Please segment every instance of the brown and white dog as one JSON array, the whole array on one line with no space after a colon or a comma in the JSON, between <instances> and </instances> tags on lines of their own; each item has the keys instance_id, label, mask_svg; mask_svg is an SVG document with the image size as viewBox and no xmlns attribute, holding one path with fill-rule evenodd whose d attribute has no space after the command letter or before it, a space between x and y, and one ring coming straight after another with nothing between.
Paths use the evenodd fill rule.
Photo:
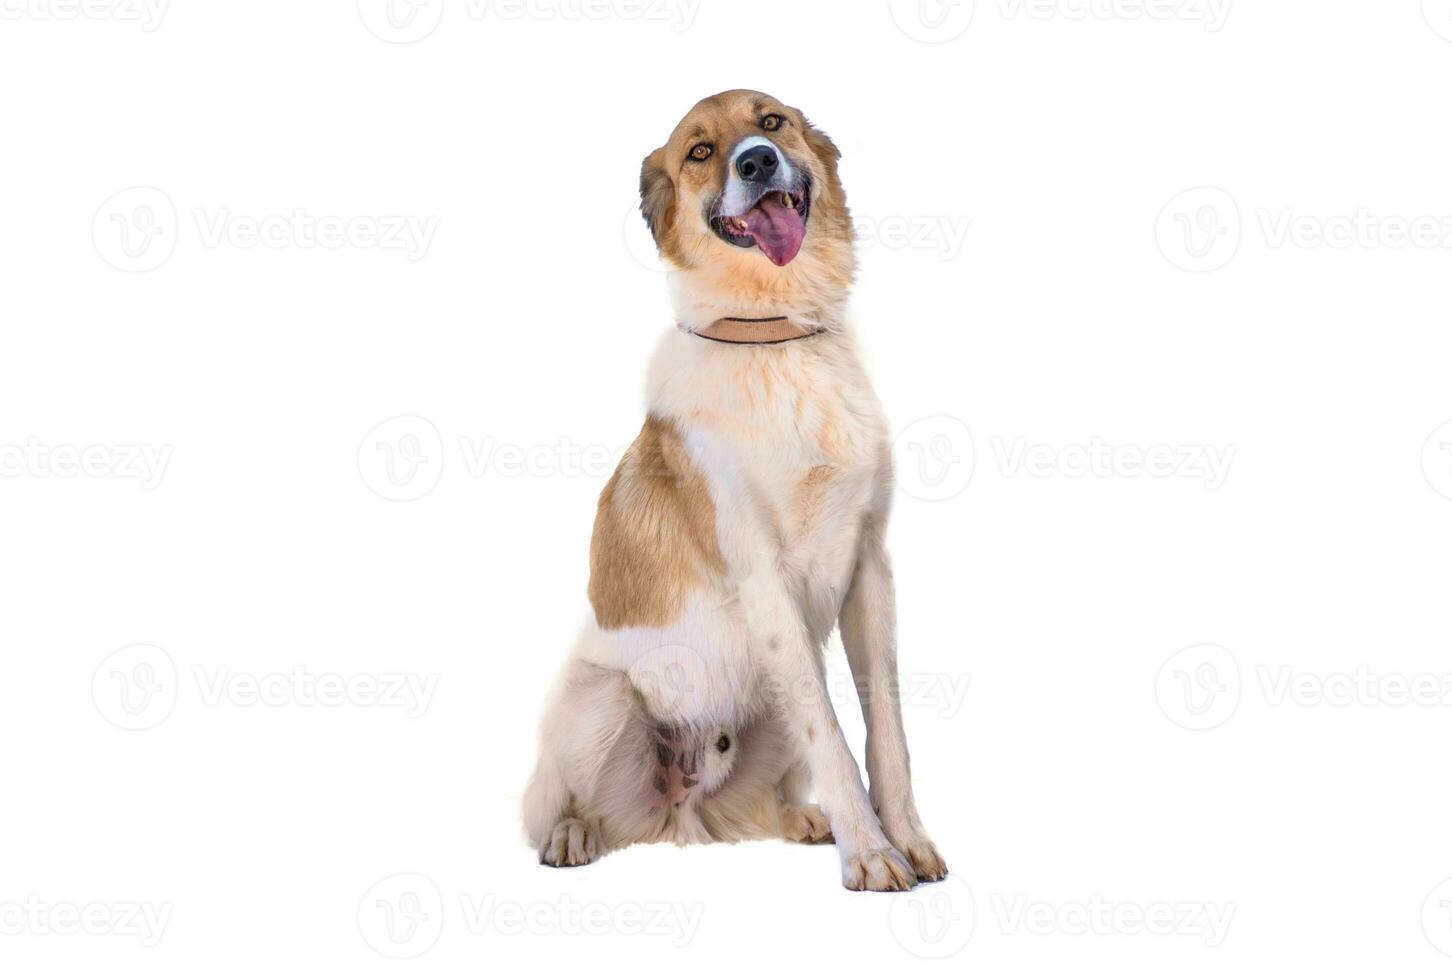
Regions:
<instances>
[{"instance_id":1,"label":"brown and white dog","mask_svg":"<svg viewBox=\"0 0 1452 980\"><path fill-rule=\"evenodd\" d=\"M894 591L884 535L892 487L889 431L843 317L854 270L852 228L837 170L838 149L799 112L760 92L735 90L700 101L642 165L640 207L667 264L678 326L662 339L649 374L647 416L642 430L600 497L591 550L590 599L594 613L545 710L537 767L523 800L526 830L545 865L580 865L630 843L725 841L772 837L812 843L835 839L845 887L897 891L946 875L946 867L922 826L913 797L897 685ZM823 646L838 624L866 718L869 794L836 719L823 676ZM821 808L805 801L813 787Z\"/></svg>"}]
</instances>

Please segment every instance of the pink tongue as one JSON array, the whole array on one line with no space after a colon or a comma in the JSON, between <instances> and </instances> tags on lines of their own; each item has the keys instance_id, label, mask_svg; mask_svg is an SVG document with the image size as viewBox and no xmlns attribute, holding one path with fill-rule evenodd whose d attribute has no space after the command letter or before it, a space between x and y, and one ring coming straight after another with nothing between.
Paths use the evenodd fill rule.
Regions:
<instances>
[{"instance_id":1,"label":"pink tongue","mask_svg":"<svg viewBox=\"0 0 1452 980\"><path fill-rule=\"evenodd\" d=\"M801 246L805 232L803 220L796 210L783 205L779 194L770 194L748 212L746 216L746 230L766 256L777 266L785 266L795 258Z\"/></svg>"}]
</instances>

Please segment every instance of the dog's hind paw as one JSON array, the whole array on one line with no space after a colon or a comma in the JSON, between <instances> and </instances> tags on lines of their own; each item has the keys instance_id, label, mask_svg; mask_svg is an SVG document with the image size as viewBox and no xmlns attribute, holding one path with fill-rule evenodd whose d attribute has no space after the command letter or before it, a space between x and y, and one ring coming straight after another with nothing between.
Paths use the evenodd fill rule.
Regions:
<instances>
[{"instance_id":1,"label":"dog's hind paw","mask_svg":"<svg viewBox=\"0 0 1452 980\"><path fill-rule=\"evenodd\" d=\"M577 818L567 818L560 821L553 829L540 849L540 863L555 867L568 867L589 864L600 856L600 835L598 829Z\"/></svg>"},{"instance_id":2,"label":"dog's hind paw","mask_svg":"<svg viewBox=\"0 0 1452 980\"><path fill-rule=\"evenodd\" d=\"M799 843L813 844L831 842L833 839L830 824L825 814L816 804L784 804L781 811L782 836L787 840Z\"/></svg>"}]
</instances>

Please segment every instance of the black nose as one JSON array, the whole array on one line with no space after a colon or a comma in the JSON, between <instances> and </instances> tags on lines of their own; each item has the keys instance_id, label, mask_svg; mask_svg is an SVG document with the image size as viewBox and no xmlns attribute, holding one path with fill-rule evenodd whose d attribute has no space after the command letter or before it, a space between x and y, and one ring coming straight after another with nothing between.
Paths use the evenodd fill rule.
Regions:
<instances>
[{"instance_id":1,"label":"black nose","mask_svg":"<svg viewBox=\"0 0 1452 980\"><path fill-rule=\"evenodd\" d=\"M750 182L763 182L769 180L778 166L778 157L771 146L759 145L747 150L739 155L736 161L736 169L742 180Z\"/></svg>"}]
</instances>

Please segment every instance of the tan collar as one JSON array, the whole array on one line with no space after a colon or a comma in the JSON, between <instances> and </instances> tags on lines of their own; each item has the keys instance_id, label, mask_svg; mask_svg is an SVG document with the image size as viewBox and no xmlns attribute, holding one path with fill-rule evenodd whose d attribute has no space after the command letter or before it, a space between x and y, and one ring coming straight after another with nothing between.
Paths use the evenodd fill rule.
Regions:
<instances>
[{"instance_id":1,"label":"tan collar","mask_svg":"<svg viewBox=\"0 0 1452 980\"><path fill-rule=\"evenodd\" d=\"M721 343L751 345L778 344L807 338L825 332L820 328L805 327L792 321L785 316L762 318L726 317L717 320L705 327L697 330L684 329L697 336Z\"/></svg>"}]
</instances>

